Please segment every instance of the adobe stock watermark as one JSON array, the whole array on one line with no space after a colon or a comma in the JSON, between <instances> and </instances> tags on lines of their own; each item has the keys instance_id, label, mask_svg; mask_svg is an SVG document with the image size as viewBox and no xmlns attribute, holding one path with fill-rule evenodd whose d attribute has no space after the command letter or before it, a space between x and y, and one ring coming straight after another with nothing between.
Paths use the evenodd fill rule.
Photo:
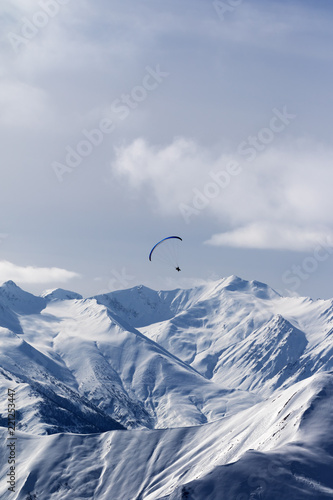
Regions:
<instances>
[{"instance_id":1,"label":"adobe stock watermark","mask_svg":"<svg viewBox=\"0 0 333 500\"><path fill-rule=\"evenodd\" d=\"M222 190L224 190L230 183L232 178L238 175L242 172L242 168L238 162L229 162L224 170L221 170L216 172L210 171L209 173L210 181L205 184L202 190L195 188L192 189L193 195L191 206L183 203L179 204L179 209L182 216L187 224L190 222L190 218L194 215L199 215L210 203L214 199L220 196Z\"/></svg>"},{"instance_id":2,"label":"adobe stock watermark","mask_svg":"<svg viewBox=\"0 0 333 500\"><path fill-rule=\"evenodd\" d=\"M19 53L21 49L29 44L40 32L43 29L49 24L50 20L57 16L62 6L67 5L71 0L40 0L38 3L40 9L35 12L30 18L24 17L21 19L22 23L20 29L19 34L10 31L7 36L15 53Z\"/></svg>"},{"instance_id":3,"label":"adobe stock watermark","mask_svg":"<svg viewBox=\"0 0 333 500\"><path fill-rule=\"evenodd\" d=\"M111 273L111 277L108 282L107 288L100 291L97 295L105 294L117 290L129 288L133 283L135 279L135 276L128 273L126 268L124 267L120 270L112 269Z\"/></svg>"},{"instance_id":4,"label":"adobe stock watermark","mask_svg":"<svg viewBox=\"0 0 333 500\"><path fill-rule=\"evenodd\" d=\"M91 155L95 149L103 143L105 136L109 135L115 130L116 126L115 120L108 118L102 118L95 128L90 130L84 129L81 131L82 137L78 143L74 146L68 145L65 149L66 153L63 162L53 161L51 165L54 172L59 182L63 182L64 175L73 172L78 166L82 164L83 160ZM149 93L155 91L169 75L169 73L161 70L160 65L158 64L153 68L147 65L145 68L146 72L140 84L133 87L129 94L123 94L112 102L110 108L113 114L121 120L127 119L134 110L144 101L148 98Z\"/></svg>"},{"instance_id":5,"label":"adobe stock watermark","mask_svg":"<svg viewBox=\"0 0 333 500\"><path fill-rule=\"evenodd\" d=\"M17 472L16 471L16 463L17 461L16 456L17 438L15 433L16 431L16 392L15 388L8 388L7 392L8 430L8 441L7 445L8 453L8 471L6 475L7 483L7 490L15 494Z\"/></svg>"},{"instance_id":6,"label":"adobe stock watermark","mask_svg":"<svg viewBox=\"0 0 333 500\"><path fill-rule=\"evenodd\" d=\"M328 260L333 254L333 243L327 239L326 241L320 241L313 251L311 255L306 256L300 264L295 264L289 269L282 274L282 282L286 285L286 289L295 292L299 289L302 283L310 278L319 268L320 264Z\"/></svg>"},{"instance_id":7,"label":"adobe stock watermark","mask_svg":"<svg viewBox=\"0 0 333 500\"><path fill-rule=\"evenodd\" d=\"M242 483L241 488L248 491L240 493L234 498L237 500L251 500L268 498L266 494L269 494L269 485L275 482L281 481L283 476L289 475L292 463L288 460L284 463L276 458L271 460L263 458L260 468L258 468L258 472L250 474L247 479L247 483Z\"/></svg>"},{"instance_id":8,"label":"adobe stock watermark","mask_svg":"<svg viewBox=\"0 0 333 500\"><path fill-rule=\"evenodd\" d=\"M242 4L244 0L231 0L221 1L215 0L217 1L213 1L213 6L216 13L220 20L223 21L225 20L225 15L230 13L234 13L235 10Z\"/></svg>"},{"instance_id":9,"label":"adobe stock watermark","mask_svg":"<svg viewBox=\"0 0 333 500\"><path fill-rule=\"evenodd\" d=\"M267 126L262 128L256 135L250 136L239 144L237 151L240 155L245 156L248 161L253 162L257 157L258 153L263 152L274 140L277 134L281 134L290 124L296 118L296 114L292 114L287 111L287 107L285 104L281 111L276 108L272 109L273 114Z\"/></svg>"},{"instance_id":10,"label":"adobe stock watermark","mask_svg":"<svg viewBox=\"0 0 333 500\"><path fill-rule=\"evenodd\" d=\"M226 165L225 169L217 171L210 171L208 175L209 179L201 189L195 188L192 189L193 195L190 205L181 202L178 207L184 221L188 224L193 215L199 215L205 208L209 206L212 200L220 196L224 189L228 187L234 177L238 176L243 170L239 162L235 161L231 161ZM288 112L286 106L283 106L282 110L275 108L272 110L273 114L267 126L260 129L256 135L250 135L238 145L237 152L240 156L244 156L247 162L252 162L257 158L258 154L263 152L273 141L277 134L281 134L286 128L297 116Z\"/></svg>"}]
</instances>

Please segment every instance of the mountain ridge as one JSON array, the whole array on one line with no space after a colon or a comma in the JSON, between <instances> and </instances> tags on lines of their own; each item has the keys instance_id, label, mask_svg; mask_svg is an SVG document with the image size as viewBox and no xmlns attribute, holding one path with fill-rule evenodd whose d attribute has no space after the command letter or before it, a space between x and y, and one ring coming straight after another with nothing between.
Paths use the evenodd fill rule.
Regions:
<instances>
[{"instance_id":1,"label":"mountain ridge","mask_svg":"<svg viewBox=\"0 0 333 500\"><path fill-rule=\"evenodd\" d=\"M3 394L15 386L17 397L17 435L21 444L17 457L21 465L16 498L32 498L58 500L88 497L97 499L114 498L131 500L194 499L214 500L222 493L227 500L258 499L265 495L271 500L312 498L322 500L333 497L333 486L330 471L333 466L332 421L331 410L333 399L333 300L314 300L302 297L284 297L263 283L232 277L185 290L157 291L141 286L86 298L75 292L61 289L49 290L38 296L26 292L10 281L0 286L0 386ZM0 496L5 495L6 453L4 438L0 446ZM0 434L6 435L6 402L4 396L0 403Z\"/></svg>"}]
</instances>

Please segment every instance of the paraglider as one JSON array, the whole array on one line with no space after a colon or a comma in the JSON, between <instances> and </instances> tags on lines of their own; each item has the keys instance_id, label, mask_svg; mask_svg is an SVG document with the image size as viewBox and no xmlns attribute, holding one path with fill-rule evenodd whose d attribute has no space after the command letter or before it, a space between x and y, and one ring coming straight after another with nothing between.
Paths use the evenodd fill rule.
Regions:
<instances>
[{"instance_id":1,"label":"paraglider","mask_svg":"<svg viewBox=\"0 0 333 500\"><path fill-rule=\"evenodd\" d=\"M170 266L170 265L179 272L181 271L178 260L179 245L182 240L182 238L178 236L169 236L164 238L155 244L151 250L149 254L149 261L157 260L161 261Z\"/></svg>"}]
</instances>

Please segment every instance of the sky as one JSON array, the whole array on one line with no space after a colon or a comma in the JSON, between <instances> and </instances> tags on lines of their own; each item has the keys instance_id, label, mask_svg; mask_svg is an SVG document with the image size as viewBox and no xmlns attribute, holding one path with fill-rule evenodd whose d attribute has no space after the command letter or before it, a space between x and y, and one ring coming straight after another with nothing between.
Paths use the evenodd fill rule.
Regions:
<instances>
[{"instance_id":1,"label":"sky","mask_svg":"<svg viewBox=\"0 0 333 500\"><path fill-rule=\"evenodd\" d=\"M315 298L332 298L333 242L332 96L333 33L331 27L333 4L322 1L204 0L160 1L80 0L2 0L0 8L0 140L1 144L0 185L0 282L10 279L34 294L56 287L74 290L86 296L142 284L157 289L189 287L231 275L267 283L282 294L306 295ZM160 262L148 262L149 251L157 241L169 235L181 235L180 273Z\"/></svg>"}]
</instances>

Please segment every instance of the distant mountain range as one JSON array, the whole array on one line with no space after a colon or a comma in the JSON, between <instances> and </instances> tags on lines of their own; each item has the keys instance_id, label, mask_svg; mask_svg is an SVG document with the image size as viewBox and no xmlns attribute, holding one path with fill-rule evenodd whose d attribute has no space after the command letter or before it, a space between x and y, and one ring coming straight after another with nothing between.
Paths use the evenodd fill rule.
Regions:
<instances>
[{"instance_id":1,"label":"distant mountain range","mask_svg":"<svg viewBox=\"0 0 333 500\"><path fill-rule=\"evenodd\" d=\"M172 499L213 500L270 500L333 499L333 301L296 297L283 297L265 284L231 277L188 290L157 291L141 286L88 298L67 290L56 289L35 297L9 281L0 286L0 433L0 497L18 499L73 500L86 498L106 500ZM6 476L8 471L7 388L16 388L17 477L15 493L7 491Z\"/></svg>"}]
</instances>

